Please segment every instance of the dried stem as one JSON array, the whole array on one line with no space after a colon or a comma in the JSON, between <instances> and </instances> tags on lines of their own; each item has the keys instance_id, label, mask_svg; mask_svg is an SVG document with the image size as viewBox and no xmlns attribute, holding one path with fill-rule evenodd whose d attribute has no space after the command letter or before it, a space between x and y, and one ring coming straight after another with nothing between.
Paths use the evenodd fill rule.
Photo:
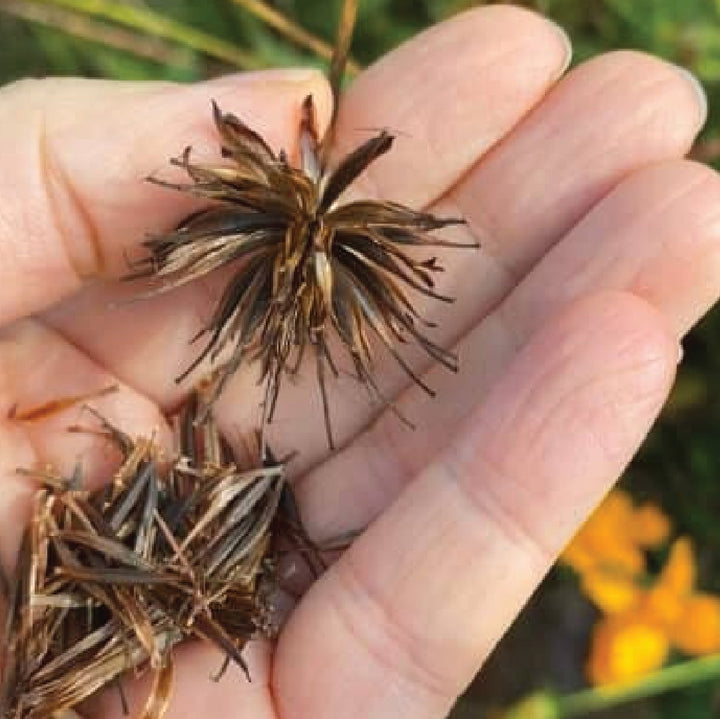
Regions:
<instances>
[{"instance_id":1,"label":"dried stem","mask_svg":"<svg viewBox=\"0 0 720 719\"><path fill-rule=\"evenodd\" d=\"M313 52L323 59L331 60L333 55L333 46L309 32L291 19L261 0L232 0L237 4L283 34L294 43ZM357 74L361 69L358 63L352 59L348 59L347 68L350 73Z\"/></svg>"},{"instance_id":2,"label":"dried stem","mask_svg":"<svg viewBox=\"0 0 720 719\"><path fill-rule=\"evenodd\" d=\"M331 61L328 77L332 91L333 103L331 119L321 145L320 154L320 167L326 168L335 137L335 128L339 107L341 87L346 67L353 35L357 13L358 0L345 0L339 21L335 47Z\"/></svg>"},{"instance_id":3,"label":"dried stem","mask_svg":"<svg viewBox=\"0 0 720 719\"><path fill-rule=\"evenodd\" d=\"M340 86L343 78L347 63L357 15L358 0L345 0L339 22L337 36L329 73L329 79L337 107L340 91Z\"/></svg>"}]
</instances>

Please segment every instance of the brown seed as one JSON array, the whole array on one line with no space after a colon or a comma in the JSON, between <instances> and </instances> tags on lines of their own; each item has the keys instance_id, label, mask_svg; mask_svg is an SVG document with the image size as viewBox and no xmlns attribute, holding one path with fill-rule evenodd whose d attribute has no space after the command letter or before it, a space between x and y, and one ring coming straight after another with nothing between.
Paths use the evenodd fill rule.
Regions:
<instances>
[{"instance_id":1,"label":"brown seed","mask_svg":"<svg viewBox=\"0 0 720 719\"><path fill-rule=\"evenodd\" d=\"M38 491L14 575L7 579L8 612L3 633L0 718L38 719L66 712L95 692L114 683L128 670L155 672L154 681L142 717L159 719L167 708L172 686L172 647L192 636L214 643L248 674L241 652L248 640L273 630L271 598L277 582L275 575L277 542L302 552L314 566L323 567L318 552L301 527L286 484L283 465L268 455L246 470L236 466L210 415L198 417L202 404L194 394L175 423L180 455L168 462L153 441L133 440L103 420L103 433L122 453L121 465L105 488L91 493L82 490L82 476L64 479L49 472L35 477L44 487Z\"/></svg>"}]
</instances>

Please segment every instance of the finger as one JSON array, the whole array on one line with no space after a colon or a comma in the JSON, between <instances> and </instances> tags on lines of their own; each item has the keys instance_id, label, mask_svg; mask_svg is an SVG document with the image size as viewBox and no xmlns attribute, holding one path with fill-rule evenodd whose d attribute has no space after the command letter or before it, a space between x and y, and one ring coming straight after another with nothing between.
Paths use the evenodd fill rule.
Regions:
<instances>
[{"instance_id":1,"label":"finger","mask_svg":"<svg viewBox=\"0 0 720 719\"><path fill-rule=\"evenodd\" d=\"M174 679L170 701L165 719L195 719L199 717L216 717L220 719L277 719L273 704L273 699L269 683L270 647L267 642L252 641L243 652L251 678L249 683L242 670L232 664L218 682L213 680L223 665L224 655L206 642L190 642L179 646L173 651ZM151 687L152 678L149 672L140 679L126 678L123 682L123 690L128 703L129 712L125 713L116 690L108 689L94 697L83 706L83 715L89 719L123 719L128 716L140 716Z\"/></svg>"},{"instance_id":2,"label":"finger","mask_svg":"<svg viewBox=\"0 0 720 719\"><path fill-rule=\"evenodd\" d=\"M657 312L633 296L608 293L578 302L535 337L514 362L483 405L469 419L439 460L427 468L312 589L290 618L276 650L274 672L280 713L317 717L442 718L532 592L581 521L615 481L639 445L668 393L678 348Z\"/></svg>"},{"instance_id":3,"label":"finger","mask_svg":"<svg viewBox=\"0 0 720 719\"><path fill-rule=\"evenodd\" d=\"M566 36L555 26L534 13L510 8L483 8L439 26L388 56L359 79L343 101L338 138L349 146L359 143L358 127L385 124L411 134L406 144L401 138L392 156L396 158L379 170L381 177L417 177L427 189L426 196L404 199L423 202L442 192L475 161L476 157L504 135L535 105L566 66L570 56ZM117 299L112 288L94 286L53 315L52 323L101 362L108 362L115 372L161 402L173 403L185 388L177 388L172 380L192 359L197 349L188 347L187 339L194 335L218 290L216 281L198 291L180 292L153 302L118 310L113 314L113 338L98 334L98 309ZM246 398L258 398L254 372L236 391ZM176 154L188 140L173 133L174 148L163 153ZM403 84L403 107L398 105L397 83ZM253 420L257 420L256 403L248 399L243 404L253 408ZM163 349L153 362L148 361L157 345ZM492 102L477 102L478 96L492 98ZM122 348L137 347L139 354ZM189 329L187 318L197 323ZM449 140L457 147L450 152Z\"/></svg>"},{"instance_id":4,"label":"finger","mask_svg":"<svg viewBox=\"0 0 720 719\"><path fill-rule=\"evenodd\" d=\"M110 442L98 438L93 432L101 429L99 422L86 410L83 399L53 412L52 402L89 394L87 403L112 424L132 435L156 436L159 443L170 446L165 423L156 406L120 382L112 375L85 357L56 333L34 320L25 320L0 330L0 512L0 559L7 568L13 565L22 533L29 519L31 498L36 486L31 478L17 474L18 468L41 471L49 465L64 476L71 477L77 464L81 467L83 484L89 488L110 477L117 464L118 454ZM88 432L69 432L71 425L82 425ZM101 391L116 386L118 391L107 393Z\"/></svg>"},{"instance_id":5,"label":"finger","mask_svg":"<svg viewBox=\"0 0 720 719\"><path fill-rule=\"evenodd\" d=\"M392 151L376 162L359 181L358 192L384 197L416 207L424 207L451 188L481 156L502 139L535 106L566 69L571 59L570 39L562 29L540 15L517 7L497 6L474 9L430 29L389 54L362 74L343 97L338 120L338 145L335 154L340 157L365 139L369 128L386 128L397 135Z\"/></svg>"},{"instance_id":6,"label":"finger","mask_svg":"<svg viewBox=\"0 0 720 719\"><path fill-rule=\"evenodd\" d=\"M661 311L677 336L682 337L708 310L720 295L720 177L711 167L688 161L671 161L650 166L628 178L608 196L554 248L508 298L502 312L522 338L570 297L600 289L627 289L644 298ZM548 282L562 289L549 290Z\"/></svg>"},{"instance_id":7,"label":"finger","mask_svg":"<svg viewBox=\"0 0 720 719\"><path fill-rule=\"evenodd\" d=\"M455 229L452 239L463 242L479 239L483 247L479 253L445 252L443 259L445 270L440 286L442 292L459 298L449 313L446 307L419 302L420 311L440 326L433 336L444 346L454 343L510 292L520 278L621 180L644 166L686 154L706 117L707 102L698 82L683 69L642 53L621 52L605 55L581 65L552 87L539 105L485 155L479 155L473 168L431 209L442 216L464 216L469 227ZM420 352L407 354L416 370L429 364ZM394 391L403 380L399 371L388 384ZM353 413L356 427L370 417ZM382 186L391 197L393 189L388 183Z\"/></svg>"},{"instance_id":8,"label":"finger","mask_svg":"<svg viewBox=\"0 0 720 719\"><path fill-rule=\"evenodd\" d=\"M445 307L419 307L441 325L437 335L441 343L453 343L504 296L555 243L625 176L649 164L686 154L707 116L707 101L700 85L685 69L635 51L607 54L580 65L552 87L540 104L487 153L478 153L473 166L441 201L430 208L442 216L465 216L469 224L465 232L460 227L452 238L464 242L480 239L483 251L473 256L463 253L444 253L442 291L459 298L449 319ZM393 176L381 172L375 181L388 196L394 196ZM412 366L424 366L422 355L418 354ZM420 175L413 171L405 181Z\"/></svg>"},{"instance_id":9,"label":"finger","mask_svg":"<svg viewBox=\"0 0 720 719\"><path fill-rule=\"evenodd\" d=\"M179 194L143 182L148 175L164 172L169 159L191 144L202 154L217 156L217 139L211 121L210 102L214 98L224 109L241 115L275 146L294 151L300 104L308 93L316 97L322 120L328 116L329 101L325 80L315 71L285 71L239 75L190 86L161 83L120 83L105 81L69 80L25 81L0 90L0 156L8 170L0 179L0 245L4 259L0 271L0 323L38 311L78 289L88 277L126 275L128 257L133 255L148 232L166 232L197 205Z\"/></svg>"},{"instance_id":10,"label":"finger","mask_svg":"<svg viewBox=\"0 0 720 719\"><path fill-rule=\"evenodd\" d=\"M440 324L432 338L445 346L454 344L508 293L517 278L507 269L501 251L515 252L513 241L520 236L528 253L547 251L558 238L552 235L579 213L588 210L606 190L633 169L657 159L682 154L690 144L704 113L690 82L675 67L642 55L625 53L589 63L563 82L470 173L470 179L458 186L460 198L488 162L493 169L482 188L477 187L477 206L483 206L486 191L492 202L485 208L501 218L504 207L512 208L511 193L524 193L523 178L513 175L506 185L501 175L504 167L510 172L517 163L513 153L505 149L517 141L524 146L526 133L542 145L542 155L533 155L533 163L543 169L531 175L532 195L541 199L542 217L526 213L529 223L508 210L511 222L507 241L498 220L493 227L498 236L482 239L490 247L477 253L447 253L442 262L448 267L439 288L441 292L461 298L450 313L445 306L418 304L419 310ZM303 466L312 465L325 451L325 440L319 423L297 423L298 408L317 414L321 411L314 380L304 380L294 387L286 386L277 413L272 441L285 451L303 445ZM370 422L377 409L368 405L362 390L349 381L332 383L331 412L336 437L345 442ZM85 304L87 311L73 304L59 324L78 343L99 358L127 358L127 364L114 370L129 379L137 375L132 354L97 345L95 327L82 321L78 330L73 322L90 314L98 299L92 298ZM179 332L173 332L171 314L180 305L167 298L165 307L142 319L142 326L156 318L147 333L156 338L163 337L164 357L177 357L172 366L187 367L197 350L182 343L187 314L178 320ZM259 421L256 373L242 371L227 393L228 415L242 427ZM159 391L158 401L166 401L180 391L167 373L167 363L155 364L156 374L148 373L149 363L143 358L142 367L149 384L142 391ZM395 397L407 384L407 379L390 358L382 356L378 366L386 396ZM130 312L126 321L118 321L117 344L130 345L139 324ZM408 347L406 358L420 372L430 364L421 352ZM591 135L597 126L593 117L605 108L604 130L609 146ZM569 180L546 186L546 177L555 176L561 163ZM635 78L632 69L651 80L636 93L631 91ZM454 211L455 192L438 207L446 213ZM566 135L579 150L568 156L563 149ZM194 316L203 317L202 300L189 305ZM508 194L496 197L488 187L505 186ZM590 106L587 116L571 109L584 102ZM596 156L579 152L585 146L597 147ZM507 152L509 159L504 164L495 159ZM285 439L292 434L294 442L291 447ZM563 191L553 196L555 184ZM240 415L238 397L244 398ZM392 186L382 186L392 196ZM580 188L575 195L572 182ZM433 108L443 104L430 101ZM479 118L474 126L483 128ZM599 168L587 167L593 161Z\"/></svg>"},{"instance_id":11,"label":"finger","mask_svg":"<svg viewBox=\"0 0 720 719\"><path fill-rule=\"evenodd\" d=\"M660 311L679 339L710 307L720 295L720 177L712 169L687 161L677 160L651 166L628 177L587 215L530 273L496 310L462 339L458 346L462 369L456 377L435 369L424 378L438 393L434 400L411 390L403 394L397 406L419 426L416 432L405 431L388 412L342 451L304 478L298 488L306 521L320 536L331 536L365 524L385 508L406 484L452 437L466 417L475 410L479 398L490 391L517 352L544 323L570 301L591 293L610 290L630 291L646 299Z\"/></svg>"},{"instance_id":12,"label":"finger","mask_svg":"<svg viewBox=\"0 0 720 719\"><path fill-rule=\"evenodd\" d=\"M635 52L618 52L600 56L577 67L555 87L535 113L528 117L494 152L482 159L452 192L450 200L468 221L473 232L482 239L486 251L510 277L519 278L600 199L628 174L650 163L686 155L707 116L707 102L700 84L685 70L654 57Z\"/></svg>"},{"instance_id":13,"label":"finger","mask_svg":"<svg viewBox=\"0 0 720 719\"><path fill-rule=\"evenodd\" d=\"M432 210L442 215L460 215L468 221L467 228L458 228L455 239L466 242L477 236L483 248L475 257L449 252L444 260L448 294L458 296L450 323L430 313L440 324L439 336L444 343L454 343L505 296L558 241L625 177L648 165L683 156L689 150L707 115L707 101L700 85L685 69L638 52L618 52L604 55L578 66L554 86L540 105L489 153L481 157L472 169Z\"/></svg>"}]
</instances>

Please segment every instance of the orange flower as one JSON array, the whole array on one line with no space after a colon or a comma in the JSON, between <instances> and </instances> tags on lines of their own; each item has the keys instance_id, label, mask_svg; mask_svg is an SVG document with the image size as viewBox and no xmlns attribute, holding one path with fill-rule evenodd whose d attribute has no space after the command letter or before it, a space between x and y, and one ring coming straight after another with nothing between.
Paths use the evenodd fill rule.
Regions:
<instances>
[{"instance_id":1,"label":"orange flower","mask_svg":"<svg viewBox=\"0 0 720 719\"><path fill-rule=\"evenodd\" d=\"M686 596L692 592L696 579L696 560L693 545L690 539L686 537L680 537L672 545L667 562L660 575L659 582L679 596Z\"/></svg>"},{"instance_id":2,"label":"orange flower","mask_svg":"<svg viewBox=\"0 0 720 719\"><path fill-rule=\"evenodd\" d=\"M655 548L665 543L669 538L671 527L668 517L655 505L647 503L635 510L631 525L628 529L631 536L638 545L647 548Z\"/></svg>"},{"instance_id":3,"label":"orange flower","mask_svg":"<svg viewBox=\"0 0 720 719\"><path fill-rule=\"evenodd\" d=\"M610 574L596 578L592 571L582 575L582 586L594 603L610 616L598 624L594 631L588 667L590 681L597 685L628 681L660 668L666 659L670 646L674 646L685 654L700 656L720 651L720 597L706 594L695 593L696 561L691 541L687 538L679 538L673 544L666 564L652 587L641 589L636 582L631 584L628 579Z\"/></svg>"},{"instance_id":4,"label":"orange flower","mask_svg":"<svg viewBox=\"0 0 720 719\"><path fill-rule=\"evenodd\" d=\"M596 625L593 633L590 657L587 668L588 676L593 685L604 685L631 682L662 667L668 656L670 649L670 642L664 628L642 613L632 612L608 617Z\"/></svg>"},{"instance_id":5,"label":"orange flower","mask_svg":"<svg viewBox=\"0 0 720 719\"><path fill-rule=\"evenodd\" d=\"M583 593L606 615L594 628L587 670L590 681L597 685L631 681L662 667L672 646L689 655L703 655L720 651L720 597L695 592L696 560L691 540L682 536L672 544L666 564L651 587L646 573L645 550L666 542L670 531L670 520L655 506L649 503L636 508L627 492L616 490L611 492L561 555L561 560L579 572Z\"/></svg>"},{"instance_id":6,"label":"orange flower","mask_svg":"<svg viewBox=\"0 0 720 719\"><path fill-rule=\"evenodd\" d=\"M615 572L634 575L643 572L645 568L645 559L641 544L631 530L635 523L635 511L631 499L627 493L621 490L615 490L609 494L577 534L559 558L580 573L592 570L599 564L609 567ZM639 534L642 539L646 539L654 531L657 535L657 529L650 526L654 522L645 507L642 511L647 517L639 524L646 525Z\"/></svg>"},{"instance_id":7,"label":"orange flower","mask_svg":"<svg viewBox=\"0 0 720 719\"><path fill-rule=\"evenodd\" d=\"M674 625L683 613L685 604L691 596L694 588L696 576L696 562L692 545L688 538L679 538L672 546L667 563L663 569L656 583L647 593L645 599L646 611L654 616L666 626Z\"/></svg>"},{"instance_id":8,"label":"orange flower","mask_svg":"<svg viewBox=\"0 0 720 719\"><path fill-rule=\"evenodd\" d=\"M605 614L616 614L626 612L638 606L643 596L643 591L637 580L636 575L623 572L614 571L606 566L597 565L581 574L581 587L584 594Z\"/></svg>"},{"instance_id":9,"label":"orange flower","mask_svg":"<svg viewBox=\"0 0 720 719\"><path fill-rule=\"evenodd\" d=\"M669 633L673 645L683 653L693 656L701 656L720 652L720 598L709 594L698 593L687 599L677 620L672 626Z\"/></svg>"},{"instance_id":10,"label":"orange flower","mask_svg":"<svg viewBox=\"0 0 720 719\"><path fill-rule=\"evenodd\" d=\"M641 582L645 572L645 547L653 546L665 540L670 529L670 523L666 516L654 505L648 504L636 509L630 496L622 490L614 490L609 494L561 555L561 560L572 567L580 574L583 591L602 612L612 614L626 611L637 606L642 597Z\"/></svg>"}]
</instances>

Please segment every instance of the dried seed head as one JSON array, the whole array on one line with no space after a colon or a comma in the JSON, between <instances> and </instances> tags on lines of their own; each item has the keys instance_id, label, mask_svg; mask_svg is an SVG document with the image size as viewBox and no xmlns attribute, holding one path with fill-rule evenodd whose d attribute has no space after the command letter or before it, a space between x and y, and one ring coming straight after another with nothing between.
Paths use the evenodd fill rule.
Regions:
<instances>
[{"instance_id":1,"label":"dried seed head","mask_svg":"<svg viewBox=\"0 0 720 719\"><path fill-rule=\"evenodd\" d=\"M331 171L327 164L333 144L341 83L353 33L358 0L344 0L329 75L334 110L325 137L320 141L312 96L303 103L299 130L300 168L290 166L284 151L276 155L264 139L235 116L221 111L213 102L213 115L226 165L203 165L192 162L190 147L172 162L186 172L192 182L183 185L150 178L155 184L194 195L211 203L209 209L190 216L172 232L149 239L145 244L150 254L136 264L132 277L155 277L162 280L159 292L181 286L229 263L236 269L210 319L195 338L206 336L206 346L177 381L181 380L207 359L215 367L213 401L240 365L258 361L265 386L264 421L271 421L284 374L296 374L309 346L315 357L316 369L329 444L333 446L325 375L339 373L329 349L329 336L334 333L347 354L357 378L382 404L387 404L372 373L371 337L383 344L416 384L431 393L395 348L411 339L449 370L457 370L457 357L430 340L418 326L432 326L419 315L408 295L408 290L445 302L453 301L435 292L432 274L442 270L434 256L419 260L407 250L412 247L465 246L438 239L429 233L462 220L444 219L391 202L376 201L340 202L341 195L370 164L390 150L394 137L384 130L355 149Z\"/></svg>"},{"instance_id":2,"label":"dried seed head","mask_svg":"<svg viewBox=\"0 0 720 719\"><path fill-rule=\"evenodd\" d=\"M358 147L330 171L327 164L334 139L341 84L355 23L358 0L344 0L329 77L333 98L332 118L323 140L319 139L312 96L303 103L300 124L300 168L290 166L284 151L276 155L262 138L235 116L221 111L213 102L213 114L227 165L200 165L190 161L190 147L172 163L184 169L192 182L183 185L150 178L154 183L211 201L211 208L188 217L173 232L149 239L145 244L150 254L138 262L130 278L155 277L163 280L159 292L173 289L231 263L236 269L212 315L195 339L206 337L205 347L177 381L181 381L207 358L215 367L213 401L241 364L259 362L265 392L263 424L272 419L283 376L297 373L309 346L314 355L329 445L333 443L325 375L339 373L329 349L329 336L335 332L349 358L357 378L381 402L388 405L372 373L371 335L384 345L413 381L432 395L395 348L411 339L449 370L457 371L457 357L428 339L418 325L432 326L419 315L408 295L408 290L445 302L453 301L435 292L432 275L442 269L434 256L419 260L407 251L409 247L471 246L442 241L429 233L462 220L440 218L390 202L369 201L340 204L341 195L370 164L390 150L394 137L384 131Z\"/></svg>"},{"instance_id":3,"label":"dried seed head","mask_svg":"<svg viewBox=\"0 0 720 719\"><path fill-rule=\"evenodd\" d=\"M431 236L430 232L462 221L440 218L387 201L338 202L342 194L369 165L391 149L394 137L383 131L346 156L332 173L325 170L324 145L319 142L312 97L304 101L300 126L301 168L291 167L283 154L276 155L260 136L233 115L224 113L213 103L214 120L222 141L222 154L231 163L217 166L193 164L189 148L173 163L183 168L192 181L184 185L152 179L154 183L213 201L211 208L187 218L175 231L146 241L149 255L138 263L133 277L155 276L163 280L160 292L182 285L232 262L236 269L209 321L199 334L208 338L204 349L179 379L183 379L208 357L214 363L229 349L229 357L219 369L214 398L241 364L258 360L266 387L265 420L271 420L283 375L296 373L308 347L314 352L330 446L332 442L326 390L326 372L337 375L337 366L329 351L329 334L335 332L352 363L357 379L385 403L372 372L371 335L378 339L416 383L429 392L395 347L412 339L436 360L455 372L457 357L431 341L418 327L425 323L408 297L408 290L448 303L452 300L435 292L432 274L442 270L434 256L417 259L407 251L411 247L463 246Z\"/></svg>"}]
</instances>

